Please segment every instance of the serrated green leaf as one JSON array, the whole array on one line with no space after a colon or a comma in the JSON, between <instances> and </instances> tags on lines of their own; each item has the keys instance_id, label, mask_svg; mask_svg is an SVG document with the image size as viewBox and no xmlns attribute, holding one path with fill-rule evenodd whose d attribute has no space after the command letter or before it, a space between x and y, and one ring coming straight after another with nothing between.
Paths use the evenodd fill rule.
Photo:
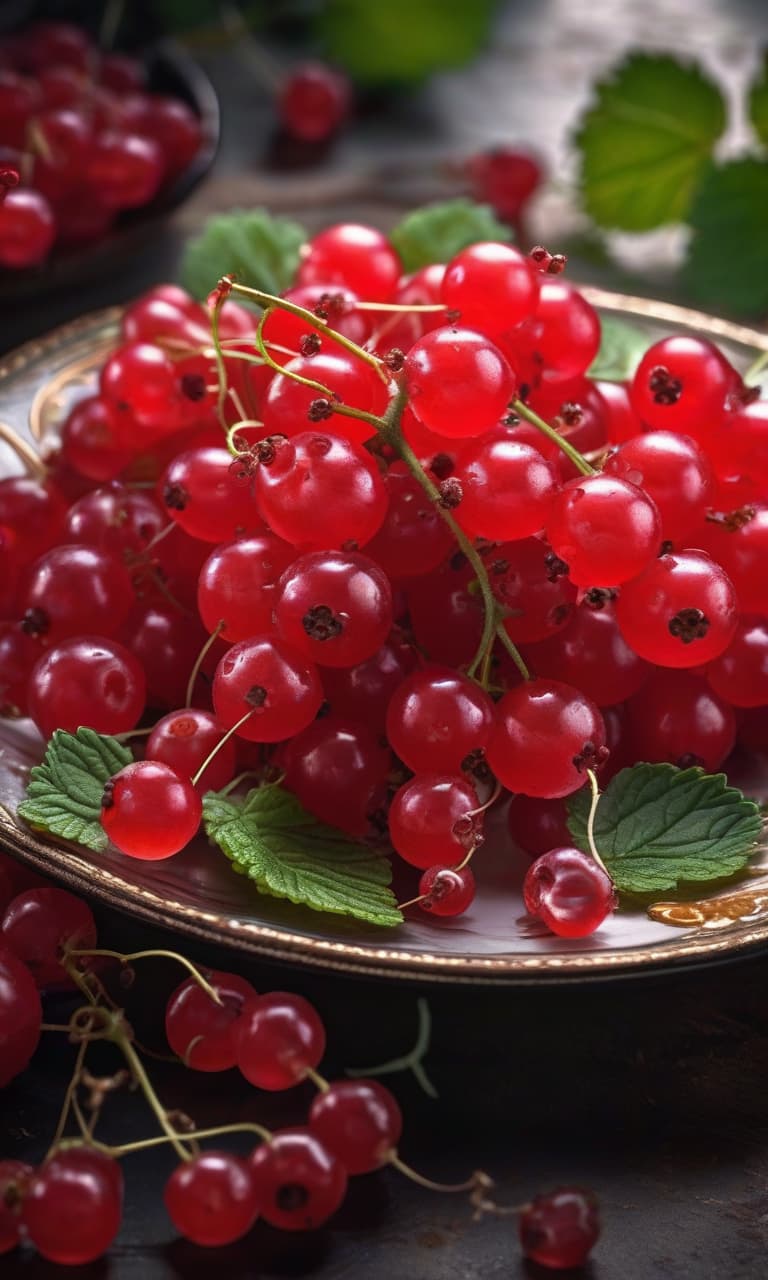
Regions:
<instances>
[{"instance_id":1,"label":"serrated green leaf","mask_svg":"<svg viewBox=\"0 0 768 1280\"><path fill-rule=\"evenodd\" d=\"M49 740L42 764L32 768L25 798L18 808L18 814L34 828L77 843L96 851L106 848L108 841L100 822L101 800L105 783L118 771L133 761L132 753L116 739L100 734L89 728L80 727L74 735L57 729Z\"/></svg>"},{"instance_id":2,"label":"serrated green leaf","mask_svg":"<svg viewBox=\"0 0 768 1280\"><path fill-rule=\"evenodd\" d=\"M469 199L461 197L455 199L423 206L407 214L390 234L390 239L401 258L405 272L411 273L433 262L448 262L465 247L481 241L509 241L513 238L510 228L497 220L490 205L476 203Z\"/></svg>"},{"instance_id":3,"label":"serrated green leaf","mask_svg":"<svg viewBox=\"0 0 768 1280\"><path fill-rule=\"evenodd\" d=\"M640 328L610 315L601 315L601 344L597 355L588 372L589 377L596 380L622 382L631 378L649 345L649 335Z\"/></svg>"},{"instance_id":4,"label":"serrated green leaf","mask_svg":"<svg viewBox=\"0 0 768 1280\"><path fill-rule=\"evenodd\" d=\"M748 110L749 118L759 139L764 145L768 146L768 49L763 53L763 61L761 71L757 79L751 87L748 98Z\"/></svg>"},{"instance_id":5,"label":"serrated green leaf","mask_svg":"<svg viewBox=\"0 0 768 1280\"><path fill-rule=\"evenodd\" d=\"M291 793L276 785L252 789L243 801L208 793L203 800L203 820L207 834L233 863L234 868L250 877L261 892L321 911L352 916L376 925L391 926L403 922L390 886L391 868L387 859L338 831L316 821Z\"/></svg>"},{"instance_id":6,"label":"serrated green leaf","mask_svg":"<svg viewBox=\"0 0 768 1280\"><path fill-rule=\"evenodd\" d=\"M693 232L683 270L683 281L688 295L698 303L746 316L762 316L768 307L768 238L766 234L766 210L768 206L768 162L753 157L732 161L707 172L696 195L689 218ZM743 269L734 269L734 254L746 246L750 263Z\"/></svg>"},{"instance_id":7,"label":"serrated green leaf","mask_svg":"<svg viewBox=\"0 0 768 1280\"><path fill-rule=\"evenodd\" d=\"M199 299L205 299L223 274L233 273L240 283L277 295L292 285L299 263L300 250L309 235L301 225L289 219L272 217L265 209L249 210L237 210L209 218L200 236L187 243L181 266L181 280L185 288Z\"/></svg>"},{"instance_id":8,"label":"serrated green leaf","mask_svg":"<svg viewBox=\"0 0 768 1280\"><path fill-rule=\"evenodd\" d=\"M496 0L455 0L447 5L444 0L386 0L385 4L370 0L326 0L318 16L318 34L326 58L344 67L355 80L368 84L389 84L417 81L442 68L464 65L479 51L487 37Z\"/></svg>"},{"instance_id":9,"label":"serrated green leaf","mask_svg":"<svg viewBox=\"0 0 768 1280\"><path fill-rule=\"evenodd\" d=\"M696 768L681 770L670 764L639 764L621 770L610 782L598 803L593 833L598 851L619 890L639 894L674 889L680 882L703 881L727 877L742 869L755 849L763 825L757 805L728 784L724 774L708 775ZM591 800L585 789L571 796L568 806L568 825L577 846L588 852L586 825Z\"/></svg>"},{"instance_id":10,"label":"serrated green leaf","mask_svg":"<svg viewBox=\"0 0 768 1280\"><path fill-rule=\"evenodd\" d=\"M596 102L585 112L574 139L580 153L580 183L585 209L601 227L641 232L686 219L696 187L709 163L715 143L726 125L725 102L717 86L694 64L683 64L670 56L633 53L605 80L596 85Z\"/></svg>"}]
</instances>

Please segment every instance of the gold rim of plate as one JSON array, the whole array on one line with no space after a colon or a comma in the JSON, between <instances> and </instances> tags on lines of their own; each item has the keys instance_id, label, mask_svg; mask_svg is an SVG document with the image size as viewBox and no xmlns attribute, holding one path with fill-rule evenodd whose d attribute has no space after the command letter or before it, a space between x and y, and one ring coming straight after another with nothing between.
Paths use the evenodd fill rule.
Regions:
<instances>
[{"instance_id":1,"label":"gold rim of plate","mask_svg":"<svg viewBox=\"0 0 768 1280\"><path fill-rule=\"evenodd\" d=\"M707 896L699 902L654 904L654 919L685 924L657 944L575 951L474 955L403 949L389 942L351 942L332 937L322 938L182 902L126 879L64 845L42 841L0 808L0 844L27 864L119 910L162 927L273 960L361 976L480 984L603 979L734 958L768 943L768 882L764 876ZM768 333L674 304L612 292L598 287L578 286L586 298L600 310L699 333L743 347L768 352ZM80 317L0 358L0 383L80 338L117 327L123 308L112 307ZM31 435L39 440L44 429L45 397L39 393L30 407ZM92 347L79 361L66 365L70 374L96 365L96 353ZM98 357L103 359L106 343L102 335Z\"/></svg>"}]
</instances>

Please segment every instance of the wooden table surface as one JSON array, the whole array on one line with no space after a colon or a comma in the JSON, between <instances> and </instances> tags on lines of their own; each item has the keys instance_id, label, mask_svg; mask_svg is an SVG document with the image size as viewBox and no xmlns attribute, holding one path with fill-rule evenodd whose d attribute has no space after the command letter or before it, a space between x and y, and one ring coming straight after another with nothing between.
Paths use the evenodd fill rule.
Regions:
<instances>
[{"instance_id":1,"label":"wooden table surface","mask_svg":"<svg viewBox=\"0 0 768 1280\"><path fill-rule=\"evenodd\" d=\"M258 988L300 990L315 1001L329 1028L328 1072L384 1060L409 1049L416 1031L418 995L428 998L434 1030L426 1064L440 1097L427 1099L410 1074L390 1079L406 1114L402 1155L431 1176L452 1181L481 1166L498 1179L498 1200L513 1204L561 1182L579 1182L599 1193L605 1232L585 1275L602 1280L763 1280L768 1240L768 957L683 973L590 986L506 989L395 986L240 964L235 955L184 946L194 959L244 972ZM212 210L260 202L298 215L312 228L341 216L390 223L404 206L441 191L433 161L502 139L527 140L542 148L558 178L570 172L565 136L593 77L638 41L701 55L733 88L750 76L768 34L768 8L759 0L589 0L517 0L504 6L494 47L475 67L440 77L422 96L399 98L343 139L326 166L299 174L264 171L267 108L247 69L219 55L206 59L223 98L223 146L214 174L148 253L124 274L79 292L0 314L0 346L6 347L80 311L126 298L151 281L170 276L184 237ZM154 1151L130 1158L125 1226L108 1259L70 1272L86 1280L196 1280L217 1271L231 1280L310 1276L322 1280L498 1280L546 1274L521 1262L512 1221L490 1218L475 1226L463 1198L431 1195L389 1171L356 1181L345 1207L327 1230L305 1237L284 1236L261 1225L237 1247L211 1254L175 1240L162 1206L162 1185L174 1161ZM47 1150L73 1055L62 1037L48 1036L31 1069L0 1095L1 1154L34 1161ZM312 1091L262 1097L231 1075L206 1077L160 1065L155 1077L163 1099L188 1111L200 1125L257 1117L270 1125L302 1122ZM160 1045L162 1002L176 975L163 963L139 978L126 998L143 1039ZM107 1106L102 1135L114 1142L151 1133L151 1122L138 1097L123 1097ZM175 939L101 912L101 940L116 947L173 946ZM579 223L569 199L549 194L536 212L536 229L554 239ZM45 1280L64 1273L21 1250L0 1263L2 1280ZM676 238L665 232L641 246L650 270L663 278ZM52 1021L65 1017L69 1005L61 998L47 1012Z\"/></svg>"}]
</instances>

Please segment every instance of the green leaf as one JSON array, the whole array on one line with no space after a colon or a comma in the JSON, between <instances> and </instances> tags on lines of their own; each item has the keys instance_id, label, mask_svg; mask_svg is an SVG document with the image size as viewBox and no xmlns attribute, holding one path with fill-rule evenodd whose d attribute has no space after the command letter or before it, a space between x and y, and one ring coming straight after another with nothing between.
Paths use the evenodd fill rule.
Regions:
<instances>
[{"instance_id":1,"label":"green leaf","mask_svg":"<svg viewBox=\"0 0 768 1280\"><path fill-rule=\"evenodd\" d=\"M132 753L114 738L99 734L90 728L80 727L74 735L57 729L48 742L42 763L32 768L25 798L18 808L18 814L36 829L99 851L107 848L108 840L100 822L101 800L105 783L118 771L133 761Z\"/></svg>"},{"instance_id":2,"label":"green leaf","mask_svg":"<svg viewBox=\"0 0 768 1280\"><path fill-rule=\"evenodd\" d=\"M442 68L460 66L471 60L487 40L496 0L459 0L446 4L445 0L385 0L326 0L318 18L318 34L326 57L344 67L355 80L368 84L387 84L417 81Z\"/></svg>"},{"instance_id":3,"label":"green leaf","mask_svg":"<svg viewBox=\"0 0 768 1280\"><path fill-rule=\"evenodd\" d=\"M750 89L748 100L748 110L749 118L760 140L764 145L768 146L768 50L764 52L761 73Z\"/></svg>"},{"instance_id":4,"label":"green leaf","mask_svg":"<svg viewBox=\"0 0 768 1280\"><path fill-rule=\"evenodd\" d=\"M596 380L622 382L632 377L650 342L647 332L642 329L610 315L601 315L601 345L587 376Z\"/></svg>"},{"instance_id":5,"label":"green leaf","mask_svg":"<svg viewBox=\"0 0 768 1280\"><path fill-rule=\"evenodd\" d=\"M317 822L291 793L276 785L252 789L243 801L210 793L203 798L203 819L206 832L232 862L235 869L251 878L261 892L318 910L352 916L375 925L393 926L403 921L390 888L391 868L387 859L336 830Z\"/></svg>"},{"instance_id":6,"label":"green leaf","mask_svg":"<svg viewBox=\"0 0 768 1280\"><path fill-rule=\"evenodd\" d=\"M262 208L250 211L238 210L209 218L201 235L187 244L181 264L181 279L185 288L197 298L205 299L223 274L234 273L240 283L277 295L292 285L299 263L300 248L309 237L303 226L288 219L274 217Z\"/></svg>"},{"instance_id":7,"label":"green leaf","mask_svg":"<svg viewBox=\"0 0 768 1280\"><path fill-rule=\"evenodd\" d=\"M610 781L597 806L594 828L595 844L619 891L641 894L673 889L681 882L711 880L729 876L742 869L753 852L763 827L758 806L728 784L724 774L708 775L696 768L681 770L670 764L642 764L623 769ZM586 788L570 797L568 825L578 847L588 851L586 828L591 799Z\"/></svg>"},{"instance_id":8,"label":"green leaf","mask_svg":"<svg viewBox=\"0 0 768 1280\"><path fill-rule=\"evenodd\" d=\"M482 241L509 241L512 237L511 229L497 220L490 206L477 203L462 197L453 200L426 205L407 214L390 234L390 239L402 259L404 270L409 273L434 262L447 262L468 245Z\"/></svg>"},{"instance_id":9,"label":"green leaf","mask_svg":"<svg viewBox=\"0 0 768 1280\"><path fill-rule=\"evenodd\" d=\"M671 57L636 53L630 55L609 78L596 85L596 101L585 113L574 139L580 151L581 172L580 182L585 208L600 226L640 232L686 219L695 190L711 158L713 148L726 123L725 101L716 85L694 64L684 65Z\"/></svg>"},{"instance_id":10,"label":"green leaf","mask_svg":"<svg viewBox=\"0 0 768 1280\"><path fill-rule=\"evenodd\" d=\"M704 177L690 213L690 221L693 232L683 270L683 282L690 297L703 305L747 316L762 316L768 307L768 235L766 227L766 211L768 207L768 162L745 157L711 169ZM735 260L743 252L749 260L743 267L737 267Z\"/></svg>"}]
</instances>

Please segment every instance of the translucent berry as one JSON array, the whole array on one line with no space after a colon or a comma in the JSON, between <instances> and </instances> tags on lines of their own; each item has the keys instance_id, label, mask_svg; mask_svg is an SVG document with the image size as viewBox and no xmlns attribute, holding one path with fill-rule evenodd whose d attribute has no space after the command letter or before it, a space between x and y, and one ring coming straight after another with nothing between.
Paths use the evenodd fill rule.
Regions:
<instances>
[{"instance_id":1,"label":"translucent berry","mask_svg":"<svg viewBox=\"0 0 768 1280\"><path fill-rule=\"evenodd\" d=\"M576 938L588 936L598 928L615 907L615 893L612 881L592 856L572 847L561 847L550 851L535 859L526 875L523 888L525 905L530 914L541 919L550 931L561 937Z\"/></svg>"},{"instance_id":2,"label":"translucent berry","mask_svg":"<svg viewBox=\"0 0 768 1280\"><path fill-rule=\"evenodd\" d=\"M383 1166L397 1146L402 1132L402 1118L399 1106L389 1090L375 1080L356 1079L333 1082L328 1089L317 1094L310 1109L309 1128L331 1153L339 1159L350 1176L371 1172Z\"/></svg>"},{"instance_id":3,"label":"translucent berry","mask_svg":"<svg viewBox=\"0 0 768 1280\"><path fill-rule=\"evenodd\" d=\"M561 1187L549 1193L537 1196L520 1214L519 1235L524 1256L545 1267L566 1270L582 1266L586 1261L600 1234L600 1224L597 1200L593 1193L576 1187Z\"/></svg>"}]
</instances>

